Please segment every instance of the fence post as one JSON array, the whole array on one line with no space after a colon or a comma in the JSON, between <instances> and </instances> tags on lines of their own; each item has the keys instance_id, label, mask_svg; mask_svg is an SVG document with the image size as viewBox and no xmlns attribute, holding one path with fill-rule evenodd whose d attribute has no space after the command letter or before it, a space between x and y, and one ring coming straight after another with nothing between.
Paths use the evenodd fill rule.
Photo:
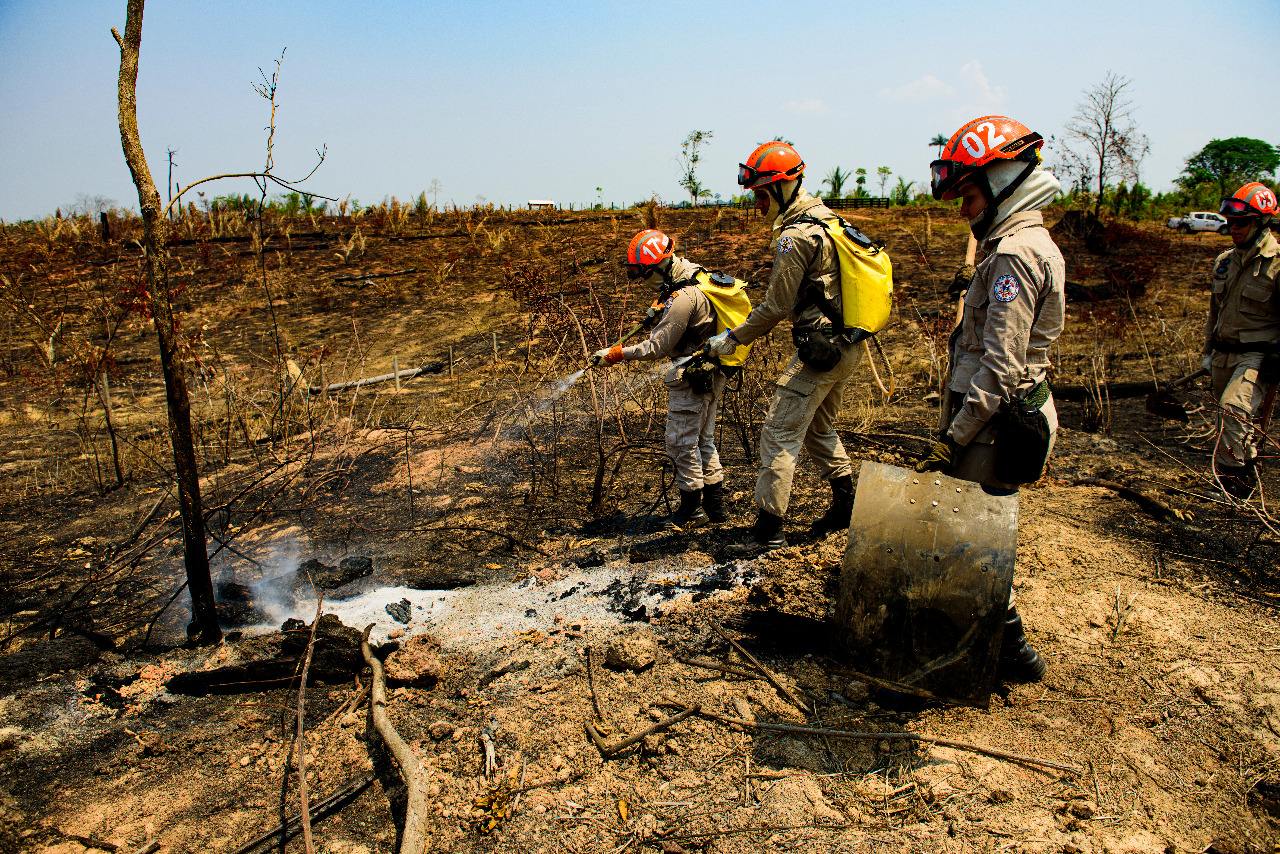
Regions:
<instances>
[{"instance_id":1,"label":"fence post","mask_svg":"<svg viewBox=\"0 0 1280 854\"><path fill-rule=\"evenodd\" d=\"M448 358L448 368L449 378L452 382L454 378L454 350L452 345L450 344Z\"/></svg>"}]
</instances>

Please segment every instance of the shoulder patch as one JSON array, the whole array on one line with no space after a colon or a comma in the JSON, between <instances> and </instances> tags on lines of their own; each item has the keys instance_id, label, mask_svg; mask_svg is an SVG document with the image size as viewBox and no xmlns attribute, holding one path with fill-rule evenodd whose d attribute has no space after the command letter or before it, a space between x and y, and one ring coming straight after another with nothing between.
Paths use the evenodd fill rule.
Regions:
<instances>
[{"instance_id":1,"label":"shoulder patch","mask_svg":"<svg viewBox=\"0 0 1280 854\"><path fill-rule=\"evenodd\" d=\"M794 246L794 240L795 239L788 235L779 238L777 250L778 254L786 254L793 250Z\"/></svg>"},{"instance_id":2,"label":"shoulder patch","mask_svg":"<svg viewBox=\"0 0 1280 854\"><path fill-rule=\"evenodd\" d=\"M1013 301L1017 296L1020 290L1020 284L1017 278L1011 274L1005 274L998 278L992 286L992 295L998 301L1006 303Z\"/></svg>"},{"instance_id":3,"label":"shoulder patch","mask_svg":"<svg viewBox=\"0 0 1280 854\"><path fill-rule=\"evenodd\" d=\"M673 293L667 298L663 304L664 310L669 309L672 305L674 301L676 296L679 291Z\"/></svg>"}]
</instances>

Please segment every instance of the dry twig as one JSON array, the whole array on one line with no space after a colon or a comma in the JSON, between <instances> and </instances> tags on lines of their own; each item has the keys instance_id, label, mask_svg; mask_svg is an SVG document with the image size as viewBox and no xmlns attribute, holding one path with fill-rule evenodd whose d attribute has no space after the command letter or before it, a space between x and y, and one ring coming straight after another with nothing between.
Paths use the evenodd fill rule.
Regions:
<instances>
[{"instance_id":1,"label":"dry twig","mask_svg":"<svg viewBox=\"0 0 1280 854\"><path fill-rule=\"evenodd\" d=\"M708 623L718 635L729 643L761 673L782 696L798 708L807 716L811 714L811 710L769 670L736 641L731 638L719 625L712 621Z\"/></svg>"},{"instance_id":2,"label":"dry twig","mask_svg":"<svg viewBox=\"0 0 1280 854\"><path fill-rule=\"evenodd\" d=\"M675 715L664 719L642 730L636 732L612 744L605 743L601 734L589 719L585 725L587 732L605 758L612 756L638 743L648 736L658 733L683 720L701 711L700 705L696 704Z\"/></svg>"}]
</instances>

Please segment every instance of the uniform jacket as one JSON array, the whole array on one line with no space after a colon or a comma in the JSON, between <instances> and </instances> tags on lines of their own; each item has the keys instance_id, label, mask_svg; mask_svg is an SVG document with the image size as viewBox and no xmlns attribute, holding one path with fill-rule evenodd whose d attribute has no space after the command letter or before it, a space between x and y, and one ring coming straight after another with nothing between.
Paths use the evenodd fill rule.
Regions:
<instances>
[{"instance_id":1,"label":"uniform jacket","mask_svg":"<svg viewBox=\"0 0 1280 854\"><path fill-rule=\"evenodd\" d=\"M1040 210L1016 213L999 224L982 244L987 256L978 264L976 276L965 296L961 327L951 346L950 390L966 395L962 406L953 420L948 433L960 444L994 441L994 431L985 430L993 417L1013 396L1024 397L1045 377L1050 363L1049 348L1063 330L1065 311L1065 261L1045 228Z\"/></svg>"},{"instance_id":2,"label":"uniform jacket","mask_svg":"<svg viewBox=\"0 0 1280 854\"><path fill-rule=\"evenodd\" d=\"M622 349L625 360L655 360L670 356L690 355L716 333L716 316L710 301L696 285L695 276L702 268L678 256L674 256L671 271L671 277L677 288L666 301L664 311L646 340Z\"/></svg>"},{"instance_id":3,"label":"uniform jacket","mask_svg":"<svg viewBox=\"0 0 1280 854\"><path fill-rule=\"evenodd\" d=\"M838 256L822 225L798 222L801 217L812 217L824 221L834 219L836 215L817 198L802 190L799 196L783 215L781 228L778 237L772 273L765 299L754 306L748 317L732 331L734 336L741 343L750 343L768 332L783 319L790 319L794 326L825 324L826 319L816 307L808 307L798 315L793 310L804 287L810 283L822 288L826 297L838 312L841 306Z\"/></svg>"},{"instance_id":4,"label":"uniform jacket","mask_svg":"<svg viewBox=\"0 0 1280 854\"><path fill-rule=\"evenodd\" d=\"M1277 285L1280 280L1280 245L1274 233L1268 232L1243 252L1237 247L1219 255L1215 261L1211 295L1205 329L1205 340L1202 355L1210 355L1214 338L1228 342L1245 344L1271 342L1280 339L1280 296L1277 292Z\"/></svg>"}]
</instances>

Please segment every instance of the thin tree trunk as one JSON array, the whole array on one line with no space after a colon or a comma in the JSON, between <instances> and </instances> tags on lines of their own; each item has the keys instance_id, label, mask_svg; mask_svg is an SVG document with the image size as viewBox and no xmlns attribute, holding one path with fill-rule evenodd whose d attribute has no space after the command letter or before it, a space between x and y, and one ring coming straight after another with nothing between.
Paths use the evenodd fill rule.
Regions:
<instances>
[{"instance_id":1,"label":"thin tree trunk","mask_svg":"<svg viewBox=\"0 0 1280 854\"><path fill-rule=\"evenodd\" d=\"M169 425L182 521L187 579L192 601L193 618L202 644L217 643L223 637L217 618L207 553L197 466L193 444L189 396L178 351L168 285L165 252L169 228L161 213L161 200L148 167L139 138L136 110L136 91L144 0L128 0L124 38L113 28L112 33L120 47L121 56L118 89L119 124L124 154L139 196L139 208L143 220L146 271L166 390Z\"/></svg>"}]
</instances>

